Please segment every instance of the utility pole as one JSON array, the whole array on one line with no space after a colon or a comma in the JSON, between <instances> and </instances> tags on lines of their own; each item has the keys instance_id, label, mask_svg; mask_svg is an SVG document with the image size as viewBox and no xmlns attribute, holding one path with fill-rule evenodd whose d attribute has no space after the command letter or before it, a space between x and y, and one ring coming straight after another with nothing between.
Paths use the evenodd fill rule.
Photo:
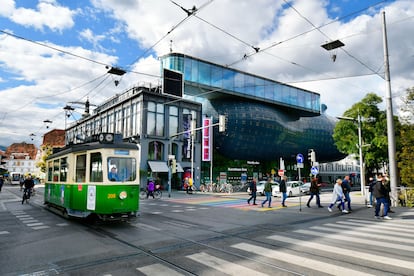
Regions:
<instances>
[{"instance_id":1,"label":"utility pole","mask_svg":"<svg viewBox=\"0 0 414 276\"><path fill-rule=\"evenodd\" d=\"M389 175L390 179L391 193L392 205L396 207L397 191L397 184L398 180L397 177L396 152L395 132L394 127L393 109L392 105L391 86L388 51L387 32L386 27L385 12L382 12L383 30L384 59L385 74L386 88L386 97L385 95L386 103L387 125L388 148L389 164Z\"/></svg>"}]
</instances>

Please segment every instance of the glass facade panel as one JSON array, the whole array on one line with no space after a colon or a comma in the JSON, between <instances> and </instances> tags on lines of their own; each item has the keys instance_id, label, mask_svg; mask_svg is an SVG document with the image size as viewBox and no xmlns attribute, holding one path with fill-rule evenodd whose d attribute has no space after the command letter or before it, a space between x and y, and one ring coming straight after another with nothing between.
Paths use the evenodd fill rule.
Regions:
<instances>
[{"instance_id":1,"label":"glass facade panel","mask_svg":"<svg viewBox=\"0 0 414 276\"><path fill-rule=\"evenodd\" d=\"M198 70L198 83L199 83L210 86L211 74L211 67L209 64L203 63L199 63Z\"/></svg>"},{"instance_id":2,"label":"glass facade panel","mask_svg":"<svg viewBox=\"0 0 414 276\"><path fill-rule=\"evenodd\" d=\"M170 136L175 134L179 132L178 125L178 107L174 106L170 106L169 109L169 131L168 135Z\"/></svg>"},{"instance_id":3,"label":"glass facade panel","mask_svg":"<svg viewBox=\"0 0 414 276\"><path fill-rule=\"evenodd\" d=\"M166 68L183 72L186 81L194 82L248 95L274 102L286 104L294 108L298 108L310 111L316 113L320 113L320 98L319 94L313 92L290 86L274 81L222 66L213 64L187 56L176 56L180 54L170 54L162 58L162 65Z\"/></svg>"}]
</instances>

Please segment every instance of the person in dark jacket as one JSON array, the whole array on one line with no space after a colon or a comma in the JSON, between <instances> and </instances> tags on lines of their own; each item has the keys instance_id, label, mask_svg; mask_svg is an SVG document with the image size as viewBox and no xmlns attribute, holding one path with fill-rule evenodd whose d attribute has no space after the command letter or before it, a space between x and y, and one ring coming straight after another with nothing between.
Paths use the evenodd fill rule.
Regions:
<instances>
[{"instance_id":1,"label":"person in dark jacket","mask_svg":"<svg viewBox=\"0 0 414 276\"><path fill-rule=\"evenodd\" d=\"M257 205L256 202L257 189L257 185L256 178L253 178L253 179L249 186L250 188L251 196L247 201L247 202L250 206L250 202L253 198L253 205Z\"/></svg>"},{"instance_id":2,"label":"person in dark jacket","mask_svg":"<svg viewBox=\"0 0 414 276\"><path fill-rule=\"evenodd\" d=\"M316 177L312 179L310 189L310 197L307 203L307 207L310 208L310 203L314 196L316 197L316 203L319 208L323 208L323 207L320 202L320 184L316 183L318 182Z\"/></svg>"},{"instance_id":3,"label":"person in dark jacket","mask_svg":"<svg viewBox=\"0 0 414 276\"><path fill-rule=\"evenodd\" d=\"M350 195L351 189L350 178L348 174L347 177L346 175L342 181L342 187L345 199L346 204L347 202L348 212L352 212L351 204L351 200ZM338 210L340 208L339 204L338 206Z\"/></svg>"},{"instance_id":4,"label":"person in dark jacket","mask_svg":"<svg viewBox=\"0 0 414 276\"><path fill-rule=\"evenodd\" d=\"M369 190L368 188L369 194L369 204L366 206L369 208L373 207L373 197L374 199L373 192L373 187L375 186L376 182L373 177L370 177L369 180L369 184L368 182Z\"/></svg>"},{"instance_id":5,"label":"person in dark jacket","mask_svg":"<svg viewBox=\"0 0 414 276\"><path fill-rule=\"evenodd\" d=\"M279 190L282 195L282 206L284 207L288 207L285 205L285 201L287 197L286 178L287 180L286 176L282 176L281 181L279 185Z\"/></svg>"},{"instance_id":6,"label":"person in dark jacket","mask_svg":"<svg viewBox=\"0 0 414 276\"><path fill-rule=\"evenodd\" d=\"M380 219L379 212L380 212L381 204L385 205L384 206L383 211L384 216L383 218L388 220L392 219L392 218L388 216L389 204L387 196L388 191L384 185L383 181L383 177L382 174L378 174L377 178L377 182L373 188L373 193L376 199L375 214L375 218Z\"/></svg>"}]
</instances>

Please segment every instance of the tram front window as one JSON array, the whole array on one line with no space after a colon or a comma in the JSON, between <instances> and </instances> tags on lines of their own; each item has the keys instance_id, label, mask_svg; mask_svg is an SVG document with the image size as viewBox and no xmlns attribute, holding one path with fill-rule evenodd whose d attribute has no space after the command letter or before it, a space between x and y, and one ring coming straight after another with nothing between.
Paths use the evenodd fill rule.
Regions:
<instances>
[{"instance_id":1,"label":"tram front window","mask_svg":"<svg viewBox=\"0 0 414 276\"><path fill-rule=\"evenodd\" d=\"M128 158L110 157L112 158L108 158L108 180L111 181L121 182L128 181L135 181L136 179L136 162L135 158Z\"/></svg>"}]
</instances>

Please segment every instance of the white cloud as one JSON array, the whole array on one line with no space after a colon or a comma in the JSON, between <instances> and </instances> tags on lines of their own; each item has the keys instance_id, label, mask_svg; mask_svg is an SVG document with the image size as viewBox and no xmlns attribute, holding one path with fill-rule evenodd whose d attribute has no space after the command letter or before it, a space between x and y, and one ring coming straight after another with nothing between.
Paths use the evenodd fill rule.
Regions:
<instances>
[{"instance_id":1,"label":"white cloud","mask_svg":"<svg viewBox=\"0 0 414 276\"><path fill-rule=\"evenodd\" d=\"M339 116L368 93L374 92L383 97L385 93L385 80L374 74L367 66L383 77L384 66L381 9L375 8L344 22L331 22L327 9L327 1L309 0L289 1L298 12L288 7L283 0L241 1L223 0L209 2L205 0L187 0L175 1L188 9L209 3L196 13L196 17L191 17L172 30L180 21L186 18L185 12L170 1L102 0L92 0L94 7L86 7L82 12L65 7L56 1L40 1L36 9L16 8L13 0L5 0L0 9L0 15L8 17L16 23L42 30L46 28L60 32L74 31L85 43L70 47L51 44L56 47L95 60L109 64L118 64L119 58L104 53L114 53L114 46L120 56L126 51L134 54L130 62L124 60L122 65L137 73L129 73L120 78L111 75L107 80L100 79L78 89L70 90L98 77L107 71L103 66L6 36L0 36L0 69L6 68L11 77L2 76L2 84L11 82L11 78L25 80L17 85L0 91L5 108L0 111L0 136L13 130L18 133L12 138L17 141L27 139L27 134L38 130L39 123L46 119L54 120L52 127L62 128L64 124L63 107L68 101L83 100L89 95L91 103L98 104L117 93L143 81L157 83L159 79L147 75L159 75L159 64L158 57L169 52L171 39L173 50L224 65L233 63L232 67L321 93L321 102L328 105L327 114L334 116ZM397 96L402 96L407 88L414 86L414 48L410 34L414 33L414 1L398 0L385 3L389 46L391 75L394 100L398 104ZM330 58L331 53L320 46L327 41L340 39L346 46L336 51L337 59L334 64ZM79 26L80 17L89 19L101 28L96 28L95 24ZM136 45L126 45L125 37L133 39ZM253 46L268 50L254 54ZM325 26L318 31L307 20L311 21L315 26ZM104 46L107 41L115 42L110 46ZM119 86L114 85L114 80L120 80ZM244 54L253 55L243 60ZM2 136L0 144L6 144ZM207 23L215 25L219 30Z\"/></svg>"},{"instance_id":2,"label":"white cloud","mask_svg":"<svg viewBox=\"0 0 414 276\"><path fill-rule=\"evenodd\" d=\"M61 31L65 29L70 28L74 26L73 16L77 13L65 7L58 5L56 1L52 0L41 0L37 6L37 10L30 9L24 8L17 8L11 12L10 17L11 20L17 23L27 27L32 27L36 29L42 30L46 27L54 31Z\"/></svg>"}]
</instances>

